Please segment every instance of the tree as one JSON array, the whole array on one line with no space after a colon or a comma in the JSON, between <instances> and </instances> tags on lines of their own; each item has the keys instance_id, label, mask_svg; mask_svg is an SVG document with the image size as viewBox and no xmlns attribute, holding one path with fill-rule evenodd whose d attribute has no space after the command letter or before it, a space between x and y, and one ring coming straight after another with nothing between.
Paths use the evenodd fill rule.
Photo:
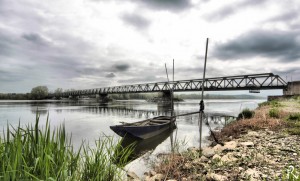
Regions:
<instances>
[{"instance_id":1,"label":"tree","mask_svg":"<svg viewBox=\"0 0 300 181\"><path fill-rule=\"evenodd\" d=\"M32 99L39 99L37 100L41 99L45 99L48 95L48 90L47 86L38 86L33 88L32 87L31 93Z\"/></svg>"}]
</instances>

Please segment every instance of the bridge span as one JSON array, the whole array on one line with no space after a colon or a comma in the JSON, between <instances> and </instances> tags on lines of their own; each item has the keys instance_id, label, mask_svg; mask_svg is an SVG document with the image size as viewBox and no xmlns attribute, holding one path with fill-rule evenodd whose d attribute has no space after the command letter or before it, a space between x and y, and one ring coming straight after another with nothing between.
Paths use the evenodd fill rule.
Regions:
<instances>
[{"instance_id":1,"label":"bridge span","mask_svg":"<svg viewBox=\"0 0 300 181\"><path fill-rule=\"evenodd\" d=\"M106 96L109 94L136 93L160 92L164 92L166 93L172 90L175 92L194 91L202 91L202 84L204 84L204 91L223 91L244 90L248 90L254 92L259 92L259 90L274 89L282 89L286 90L288 85L279 75L275 75L272 73L263 73L261 74L252 74L248 75L228 76L222 77L206 78L203 82L203 79L198 79L184 80L165 82L148 83L140 84L126 85L98 88L81 90L67 91L57 94L52 94L48 96L53 97L72 97L88 95L95 95Z\"/></svg>"}]
</instances>

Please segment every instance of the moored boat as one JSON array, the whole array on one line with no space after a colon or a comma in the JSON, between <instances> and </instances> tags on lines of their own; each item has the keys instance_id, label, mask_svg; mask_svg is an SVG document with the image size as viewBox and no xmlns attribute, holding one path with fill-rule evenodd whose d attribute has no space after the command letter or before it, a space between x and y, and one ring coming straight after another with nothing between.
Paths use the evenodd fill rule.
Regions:
<instances>
[{"instance_id":1,"label":"moored boat","mask_svg":"<svg viewBox=\"0 0 300 181\"><path fill-rule=\"evenodd\" d=\"M158 116L160 117L156 117L149 119L132 123L124 123L121 125L110 126L111 129L120 136L123 137L127 135L133 136L142 139L147 139L152 137L158 135L168 129L172 129L175 125L176 117L164 116Z\"/></svg>"}]
</instances>

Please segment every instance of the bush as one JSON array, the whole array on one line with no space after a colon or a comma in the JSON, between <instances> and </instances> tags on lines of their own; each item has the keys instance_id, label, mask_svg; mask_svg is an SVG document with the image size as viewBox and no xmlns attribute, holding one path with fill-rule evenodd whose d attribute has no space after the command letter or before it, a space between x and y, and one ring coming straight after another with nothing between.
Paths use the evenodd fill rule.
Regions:
<instances>
[{"instance_id":1,"label":"bush","mask_svg":"<svg viewBox=\"0 0 300 181\"><path fill-rule=\"evenodd\" d=\"M300 113L293 113L295 114L290 114L287 119L291 121L300 121Z\"/></svg>"},{"instance_id":2,"label":"bush","mask_svg":"<svg viewBox=\"0 0 300 181\"><path fill-rule=\"evenodd\" d=\"M239 120L240 119L249 119L253 117L254 115L254 111L252 111L247 108L246 109L242 109L244 110L240 113L239 114L237 119Z\"/></svg>"},{"instance_id":3,"label":"bush","mask_svg":"<svg viewBox=\"0 0 300 181\"><path fill-rule=\"evenodd\" d=\"M279 118L279 110L277 108L273 108L269 110L269 116L273 118Z\"/></svg>"}]
</instances>

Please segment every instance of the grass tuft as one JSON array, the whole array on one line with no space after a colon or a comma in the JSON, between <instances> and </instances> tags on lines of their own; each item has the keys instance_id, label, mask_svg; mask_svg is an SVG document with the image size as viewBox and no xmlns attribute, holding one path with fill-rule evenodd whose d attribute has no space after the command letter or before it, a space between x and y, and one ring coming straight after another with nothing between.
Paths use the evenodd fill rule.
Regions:
<instances>
[{"instance_id":1,"label":"grass tuft","mask_svg":"<svg viewBox=\"0 0 300 181\"><path fill-rule=\"evenodd\" d=\"M37 113L35 125L26 125L24 128L19 125L15 128L8 125L6 131L0 139L0 180L8 181L13 180L99 180L122 180L122 172L120 168L124 167L127 162L127 159L132 149L120 149L120 144L114 145L114 142L112 138L105 137L105 138L96 142L96 148L92 148L87 145L82 145L79 150L75 151L71 142L71 138L67 135L64 124L55 129L51 129L50 126L48 116L46 122L45 129L41 129L39 126L40 117ZM119 161L117 165L113 163L116 150L118 150Z\"/></svg>"},{"instance_id":2,"label":"grass tuft","mask_svg":"<svg viewBox=\"0 0 300 181\"><path fill-rule=\"evenodd\" d=\"M254 115L254 111L249 110L251 109L245 108L247 109L242 109L244 110L240 113L239 114L237 119L239 120L242 119L249 119L253 117Z\"/></svg>"}]
</instances>

